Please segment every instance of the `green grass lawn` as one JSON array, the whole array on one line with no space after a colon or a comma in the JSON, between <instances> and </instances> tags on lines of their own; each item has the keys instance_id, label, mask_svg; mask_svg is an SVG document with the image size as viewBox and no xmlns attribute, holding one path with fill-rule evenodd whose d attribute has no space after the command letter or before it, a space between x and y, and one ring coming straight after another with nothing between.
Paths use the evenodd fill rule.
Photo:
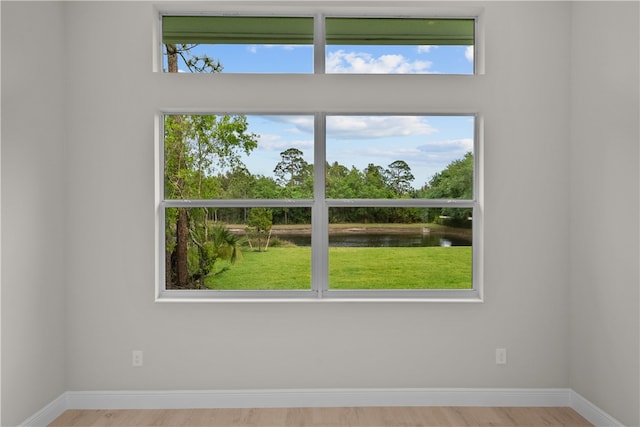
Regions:
<instances>
[{"instance_id":1,"label":"green grass lawn","mask_svg":"<svg viewBox=\"0 0 640 427\"><path fill-rule=\"evenodd\" d=\"M396 247L373 248L363 247L353 248L338 247L329 249L329 289L468 289L472 288L471 247L418 247L414 248ZM222 274L208 277L205 284L212 289L223 290L277 290L310 289L311 277L311 249L307 247L272 247L266 252L244 251L243 257ZM225 266L222 261L216 264L217 271Z\"/></svg>"}]
</instances>

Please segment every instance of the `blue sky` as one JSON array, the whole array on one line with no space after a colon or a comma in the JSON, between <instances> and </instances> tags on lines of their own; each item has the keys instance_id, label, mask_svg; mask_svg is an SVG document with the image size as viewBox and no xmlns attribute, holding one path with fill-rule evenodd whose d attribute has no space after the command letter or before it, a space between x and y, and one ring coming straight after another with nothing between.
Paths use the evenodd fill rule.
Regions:
<instances>
[{"instance_id":1,"label":"blue sky","mask_svg":"<svg viewBox=\"0 0 640 427\"><path fill-rule=\"evenodd\" d=\"M370 163L386 168L391 163L398 159L406 161L416 179L413 183L414 188L419 188L437 172L445 168L451 161L462 158L466 152L473 151L474 120L473 116L395 116L386 115L364 116L340 116L328 115L327 120L327 139L326 156L329 163L337 162L349 168L354 166L361 171ZM259 134L258 148L243 160L253 174L272 176L275 165L281 160L280 153L289 148L296 148L303 152L305 160L309 163L315 163L313 157L313 116L247 116L251 131Z\"/></svg>"},{"instance_id":2,"label":"blue sky","mask_svg":"<svg viewBox=\"0 0 640 427\"><path fill-rule=\"evenodd\" d=\"M473 151L474 121L473 116L327 116L327 162L336 161L349 168L354 166L362 171L370 162L385 168L396 159L408 162L415 177L414 188L419 188L451 162L463 157L466 152ZM327 46L326 60L326 73L430 73L473 74L473 46L354 46ZM200 45L192 52L197 55L204 53L222 63L224 73L313 73L313 56L312 45ZM302 151L307 162L313 163L313 116L288 116L248 116L250 131L259 135L258 148L243 160L252 174L272 176L274 167L280 160L280 152L294 147ZM183 64L180 71L186 71Z\"/></svg>"},{"instance_id":3,"label":"blue sky","mask_svg":"<svg viewBox=\"0 0 640 427\"><path fill-rule=\"evenodd\" d=\"M327 73L384 73L421 74L473 74L473 46L418 46L412 45L400 46L328 45L325 57L325 69ZM197 55L205 54L212 58L221 62L225 73L313 73L313 45L199 45L192 52ZM187 71L183 64L179 70Z\"/></svg>"}]
</instances>

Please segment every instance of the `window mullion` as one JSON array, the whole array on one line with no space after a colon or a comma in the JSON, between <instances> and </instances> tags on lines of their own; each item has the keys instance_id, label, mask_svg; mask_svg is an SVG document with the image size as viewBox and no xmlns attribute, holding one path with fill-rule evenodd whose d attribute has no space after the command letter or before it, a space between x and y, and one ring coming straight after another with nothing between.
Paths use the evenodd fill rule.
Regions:
<instances>
[{"instance_id":1,"label":"window mullion","mask_svg":"<svg viewBox=\"0 0 640 427\"><path fill-rule=\"evenodd\" d=\"M325 17L323 14L319 14L314 17L314 74L325 74L325 47L326 43L325 38L326 34L325 27Z\"/></svg>"},{"instance_id":2,"label":"window mullion","mask_svg":"<svg viewBox=\"0 0 640 427\"><path fill-rule=\"evenodd\" d=\"M326 130L326 114L316 112L314 122L314 203L312 209L312 289L317 292L319 297L328 289L328 208L325 199Z\"/></svg>"}]
</instances>

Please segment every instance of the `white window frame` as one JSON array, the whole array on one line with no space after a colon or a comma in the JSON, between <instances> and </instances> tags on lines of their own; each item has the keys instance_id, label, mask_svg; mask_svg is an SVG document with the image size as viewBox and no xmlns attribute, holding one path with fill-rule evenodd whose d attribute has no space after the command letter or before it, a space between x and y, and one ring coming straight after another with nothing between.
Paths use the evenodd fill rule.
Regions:
<instances>
[{"instance_id":1,"label":"white window frame","mask_svg":"<svg viewBox=\"0 0 640 427\"><path fill-rule=\"evenodd\" d=\"M260 301L377 301L482 302L483 252L482 178L483 130L483 116L477 111L460 108L455 111L426 111L403 112L382 110L374 112L364 110L359 112L349 111L291 111L269 112L247 109L243 111L214 109L187 111L167 108L158 110L155 120L156 231L156 286L155 297L157 302L237 302ZM166 200L164 196L164 116L172 114L293 115L314 115L314 199L282 199ZM410 199L325 199L325 166L326 117L336 115L367 115L474 116L474 200ZM307 290L255 290L251 291L189 290L166 290L165 284L165 208L176 207L279 207L284 206L309 207L312 211L312 260L311 288ZM472 245L472 289L360 290L340 290L328 288L328 208L347 206L370 207L448 207L473 208ZM325 75L324 17L342 16L357 17L353 15L315 14L314 33L314 74L306 76ZM478 73L480 61L477 53L479 27L477 16L462 15L455 18L473 18L476 22L474 74L463 77L474 78ZM160 36L154 49L156 56L154 71L162 71L162 49ZM411 76L387 75L375 77L406 78ZM361 17L390 17L387 15L362 15ZM423 16L427 18L441 18L441 16ZM303 13L291 16L310 16ZM190 78L184 73L181 78ZM175 11L166 15L177 15ZM246 16L260 16L252 13Z\"/></svg>"}]
</instances>

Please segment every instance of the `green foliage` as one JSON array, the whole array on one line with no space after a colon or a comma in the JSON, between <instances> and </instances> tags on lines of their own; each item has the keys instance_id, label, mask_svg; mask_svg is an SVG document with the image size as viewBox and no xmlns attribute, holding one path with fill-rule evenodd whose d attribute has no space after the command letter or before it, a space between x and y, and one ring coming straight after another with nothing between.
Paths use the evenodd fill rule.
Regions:
<instances>
[{"instance_id":1,"label":"green foliage","mask_svg":"<svg viewBox=\"0 0 640 427\"><path fill-rule=\"evenodd\" d=\"M329 198L355 198L357 194L358 190L362 183L362 177L359 171L353 166L351 170L337 162L332 164L326 163L326 196Z\"/></svg>"},{"instance_id":2,"label":"green foliage","mask_svg":"<svg viewBox=\"0 0 640 427\"><path fill-rule=\"evenodd\" d=\"M415 179L408 164L402 160L396 160L390 164L387 170L385 171L389 185L393 189L395 193L401 196L410 193L412 189L411 183Z\"/></svg>"},{"instance_id":3,"label":"green foliage","mask_svg":"<svg viewBox=\"0 0 640 427\"><path fill-rule=\"evenodd\" d=\"M247 223L252 234L258 238L258 251L262 251L262 240L267 240L271 230L272 224L272 210L267 208L261 208L252 208L249 213L249 217Z\"/></svg>"},{"instance_id":4,"label":"green foliage","mask_svg":"<svg viewBox=\"0 0 640 427\"><path fill-rule=\"evenodd\" d=\"M280 185L291 188L301 185L309 175L309 165L303 158L304 153L296 148L290 148L280 153L281 160L278 163L273 171L277 178Z\"/></svg>"},{"instance_id":5,"label":"green foliage","mask_svg":"<svg viewBox=\"0 0 640 427\"><path fill-rule=\"evenodd\" d=\"M192 244L188 246L187 257L187 264L189 273L194 286L200 288L204 286L205 280L208 276L219 273L225 269L215 272L214 265L221 260L227 261L228 264L232 264L242 257L241 247L242 245L242 239L236 235L230 232L230 230L224 226L219 224L207 224L206 228L198 228L195 230L189 230L192 234ZM198 216L191 212L190 218L194 218Z\"/></svg>"},{"instance_id":6,"label":"green foliage","mask_svg":"<svg viewBox=\"0 0 640 427\"><path fill-rule=\"evenodd\" d=\"M249 215L248 225L256 229L256 231L263 233L267 233L271 230L272 224L272 213L271 209L267 208L251 208Z\"/></svg>"},{"instance_id":7,"label":"green foliage","mask_svg":"<svg viewBox=\"0 0 640 427\"><path fill-rule=\"evenodd\" d=\"M473 156L471 152L467 152L463 158L452 162L442 171L436 174L429 182L429 187L426 192L427 198L440 199L473 199Z\"/></svg>"},{"instance_id":8,"label":"green foliage","mask_svg":"<svg viewBox=\"0 0 640 427\"><path fill-rule=\"evenodd\" d=\"M241 175L243 169L241 154L251 152L257 145L257 135L248 132L248 124L245 116L183 115L167 115L165 119L164 151L165 199L209 199L219 197L223 191L223 182L216 175L229 170ZM215 219L218 210L207 208L199 208L189 209L182 208L166 210L166 250L170 263L166 274L168 287L202 287L204 278L210 274L217 259L222 256L216 243L210 240L212 234L208 224L210 219ZM180 261L185 259L188 276L185 280L174 273L179 269ZM186 221L181 219L180 210L186 211ZM235 185L240 186L241 181L231 180ZM233 191L243 191L241 186Z\"/></svg>"},{"instance_id":9,"label":"green foliage","mask_svg":"<svg viewBox=\"0 0 640 427\"><path fill-rule=\"evenodd\" d=\"M361 192L359 198L395 198L393 192L392 188L388 186L387 180L385 175L385 171L382 167L370 163L363 172L363 183Z\"/></svg>"},{"instance_id":10,"label":"green foliage","mask_svg":"<svg viewBox=\"0 0 640 427\"><path fill-rule=\"evenodd\" d=\"M245 168L241 161L241 154L250 152L257 147L257 135L249 132L246 116L184 115L166 115L165 120L164 150L165 162L165 186L166 198L175 199L202 199L218 197L221 190L220 181L214 176L228 171L239 173Z\"/></svg>"},{"instance_id":11,"label":"green foliage","mask_svg":"<svg viewBox=\"0 0 640 427\"><path fill-rule=\"evenodd\" d=\"M423 192L422 196L431 199L473 199L473 191L474 167L473 154L469 151L463 158L452 162L442 171L438 173L429 181L428 186ZM469 220L472 214L472 209L460 209L443 208L439 209L430 209L429 217L426 221L434 221L440 224L468 227L472 226Z\"/></svg>"},{"instance_id":12,"label":"green foliage","mask_svg":"<svg viewBox=\"0 0 640 427\"><path fill-rule=\"evenodd\" d=\"M397 160L385 168L371 163L361 171L353 166L349 168L336 162L326 164L326 197L332 199L458 198L470 198L473 190L473 157L469 152L464 158L451 163L448 168L437 174L422 190L414 190L409 183L415 178L405 160ZM203 179L203 188L215 198L232 199L313 199L313 165L306 163L303 158L304 153L297 149L291 148L281 153L282 160L275 167L279 175L278 179L252 174L242 164ZM427 215L423 215L423 210L408 208L381 208L331 209L329 222L396 223L436 222L444 224L468 227L470 210L436 208ZM272 212L272 224L307 224L311 222L311 210L306 208L273 207ZM213 210L212 219L223 222L247 224L249 208L220 208Z\"/></svg>"},{"instance_id":13,"label":"green foliage","mask_svg":"<svg viewBox=\"0 0 640 427\"><path fill-rule=\"evenodd\" d=\"M213 227L209 244L210 250L210 254L216 259L222 259L228 261L233 264L237 260L242 258L242 254L241 247L243 242L240 237L232 233L229 229L222 225L218 224Z\"/></svg>"}]
</instances>

